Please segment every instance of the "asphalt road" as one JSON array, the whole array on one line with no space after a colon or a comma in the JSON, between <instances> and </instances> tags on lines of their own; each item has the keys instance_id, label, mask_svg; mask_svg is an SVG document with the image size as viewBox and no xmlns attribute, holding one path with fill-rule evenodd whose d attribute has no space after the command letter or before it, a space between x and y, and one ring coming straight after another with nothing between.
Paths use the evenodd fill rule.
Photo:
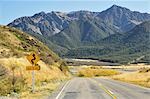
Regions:
<instances>
[{"instance_id":1,"label":"asphalt road","mask_svg":"<svg viewBox=\"0 0 150 99\"><path fill-rule=\"evenodd\" d=\"M131 84L126 83L118 81L110 80L111 79L97 78L73 78L73 79L66 83L57 93L58 94L53 95L53 97L49 97L49 99L150 99L150 89L146 88L145 88Z\"/></svg>"}]
</instances>

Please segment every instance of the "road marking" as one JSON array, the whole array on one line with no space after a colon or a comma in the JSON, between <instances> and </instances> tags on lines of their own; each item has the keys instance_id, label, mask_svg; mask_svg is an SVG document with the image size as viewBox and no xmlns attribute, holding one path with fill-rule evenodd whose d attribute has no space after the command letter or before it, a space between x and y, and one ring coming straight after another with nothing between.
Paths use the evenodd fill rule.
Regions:
<instances>
[{"instance_id":1,"label":"road marking","mask_svg":"<svg viewBox=\"0 0 150 99\"><path fill-rule=\"evenodd\" d=\"M63 91L68 84L70 82L68 81L63 87L56 97L55 99L59 99L60 96Z\"/></svg>"},{"instance_id":2,"label":"road marking","mask_svg":"<svg viewBox=\"0 0 150 99\"><path fill-rule=\"evenodd\" d=\"M117 98L113 92L105 88L102 84L97 82L96 80L90 79L92 81L98 84L100 87L102 89L109 95L114 99L118 99Z\"/></svg>"},{"instance_id":3,"label":"road marking","mask_svg":"<svg viewBox=\"0 0 150 99\"><path fill-rule=\"evenodd\" d=\"M107 90L112 94L114 94L111 90Z\"/></svg>"}]
</instances>

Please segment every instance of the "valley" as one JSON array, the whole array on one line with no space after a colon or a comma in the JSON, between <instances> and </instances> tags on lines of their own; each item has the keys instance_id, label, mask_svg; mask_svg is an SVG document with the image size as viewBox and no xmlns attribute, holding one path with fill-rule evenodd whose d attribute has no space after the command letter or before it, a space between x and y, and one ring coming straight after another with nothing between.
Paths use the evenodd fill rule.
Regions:
<instances>
[{"instance_id":1,"label":"valley","mask_svg":"<svg viewBox=\"0 0 150 99\"><path fill-rule=\"evenodd\" d=\"M150 99L150 13L147 11L136 9L138 3L138 7L143 2L144 6L139 8L145 8L146 2L143 1L127 4L131 6L128 6L120 4L116 5L116 3L121 1L115 1L115 3L110 0L111 4L104 3L105 1L83 1L82 2L76 1L52 1L14 1L2 1L2 7L0 9L2 8L2 19L8 23L0 24L0 99L67 99ZM86 7L90 9L82 8L81 4ZM100 8L99 10L94 10L95 7ZM94 3L94 7L92 2L100 2L98 3ZM79 4L77 9L75 4ZM8 21L9 17L12 21Z\"/></svg>"}]
</instances>

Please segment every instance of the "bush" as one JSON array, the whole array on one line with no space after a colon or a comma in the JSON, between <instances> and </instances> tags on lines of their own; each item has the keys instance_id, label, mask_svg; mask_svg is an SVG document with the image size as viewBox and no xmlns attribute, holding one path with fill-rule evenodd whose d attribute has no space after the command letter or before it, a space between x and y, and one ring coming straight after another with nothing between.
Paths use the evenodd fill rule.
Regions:
<instances>
[{"instance_id":1,"label":"bush","mask_svg":"<svg viewBox=\"0 0 150 99\"><path fill-rule=\"evenodd\" d=\"M150 68L143 68L139 70L139 73L145 73L150 71Z\"/></svg>"},{"instance_id":2,"label":"bush","mask_svg":"<svg viewBox=\"0 0 150 99\"><path fill-rule=\"evenodd\" d=\"M66 62L62 62L59 68L64 74L68 73L66 72L69 71L67 65L67 63Z\"/></svg>"}]
</instances>

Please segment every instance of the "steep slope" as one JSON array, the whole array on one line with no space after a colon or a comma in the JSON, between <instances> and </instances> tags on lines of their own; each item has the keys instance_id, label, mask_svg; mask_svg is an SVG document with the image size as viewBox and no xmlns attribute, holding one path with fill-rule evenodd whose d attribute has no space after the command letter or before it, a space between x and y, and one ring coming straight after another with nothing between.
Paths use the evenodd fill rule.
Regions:
<instances>
[{"instance_id":1,"label":"steep slope","mask_svg":"<svg viewBox=\"0 0 150 99\"><path fill-rule=\"evenodd\" d=\"M131 47L129 46L133 46L137 45L135 46L142 44L148 46L150 42L150 21L145 21L147 22L144 22L136 26L131 30L123 34L117 34L111 35L111 36L106 38L102 40L96 41L98 43L104 43L107 44L105 45L110 44L114 46L115 45L124 44L126 46Z\"/></svg>"},{"instance_id":2,"label":"steep slope","mask_svg":"<svg viewBox=\"0 0 150 99\"><path fill-rule=\"evenodd\" d=\"M36 72L35 76L36 80L36 87L38 84L38 88L42 88L42 83L44 82L46 83L45 87L51 80L51 82L54 80L63 80L68 77L66 76L67 70L66 72L67 68L63 65L61 65L63 61L53 52L46 46L35 38L19 30L5 26L0 26L0 95L5 95L10 94L14 92L18 94L20 94L20 92L30 92L31 90L31 71L26 70L26 66L32 66L32 65L26 58L26 56L33 52L35 52L40 56L40 60L37 64L42 68L38 71L34 71ZM55 90L50 87L48 88L53 90ZM52 85L55 83L51 83Z\"/></svg>"},{"instance_id":3,"label":"steep slope","mask_svg":"<svg viewBox=\"0 0 150 99\"><path fill-rule=\"evenodd\" d=\"M35 33L40 34L44 36L51 36L58 33L65 28L69 26L70 22L71 22L78 19L89 18L96 18L104 20L106 23L107 25L108 23L113 25L120 30L124 32L125 31L127 31L133 28L134 26L139 24L145 21L150 20L150 14L146 13L141 13L136 11L132 11L124 7L116 6L118 5L113 5L113 6L101 12L93 12L81 10L79 11L69 12L71 13L55 12L53 11L49 13L41 12L34 15L30 17L22 17L15 20L9 24L8 25L8 26L15 27L24 31L28 33Z\"/></svg>"},{"instance_id":4,"label":"steep slope","mask_svg":"<svg viewBox=\"0 0 150 99\"><path fill-rule=\"evenodd\" d=\"M1 55L0 57L10 57L14 56L19 57L24 56L26 51L26 55L28 53L32 51L34 51L40 53L40 56L44 57L42 58L40 58L46 62L47 61L49 63L56 61L54 60L59 60L59 57L54 53L47 47L42 43L40 42L36 39L30 36L25 33L13 28L10 28L6 26L1 26L0 29L0 41ZM49 59L44 58L45 57L49 58L47 57L50 56Z\"/></svg>"},{"instance_id":5,"label":"steep slope","mask_svg":"<svg viewBox=\"0 0 150 99\"><path fill-rule=\"evenodd\" d=\"M77 20L74 20L74 21L70 23L70 25L59 33L55 35L54 35L49 38L53 43L63 47L68 48L68 49L77 47L82 46L86 46L88 44L97 40L103 39L113 34L118 33L118 30L112 26L108 24L106 24L101 20L99 19L89 18L82 16L85 17Z\"/></svg>"},{"instance_id":6,"label":"steep slope","mask_svg":"<svg viewBox=\"0 0 150 99\"><path fill-rule=\"evenodd\" d=\"M132 11L124 7L116 6L118 5L113 5L113 6L109 8L104 11L103 11L96 16L99 17L103 19L106 23L110 23L117 27L119 29L123 32L126 32L133 28L135 26L145 21L146 21L150 20L150 14L146 13L141 13L136 11Z\"/></svg>"},{"instance_id":7,"label":"steep slope","mask_svg":"<svg viewBox=\"0 0 150 99\"><path fill-rule=\"evenodd\" d=\"M68 26L68 25L71 20L65 13L57 12L52 11L51 13L47 13L43 12L38 13L30 17L22 17L17 19L12 22L13 23L8 24L8 26L15 27L28 33L34 33L39 34L45 36L50 36L60 32L63 29L67 26Z\"/></svg>"},{"instance_id":8,"label":"steep slope","mask_svg":"<svg viewBox=\"0 0 150 99\"><path fill-rule=\"evenodd\" d=\"M123 41L128 44L132 43L133 44L141 44L139 43L144 44L149 46L150 40L150 21L146 21L146 22L141 23L143 24L138 25L133 29L131 31L127 32L127 34L128 35L124 36Z\"/></svg>"}]
</instances>

